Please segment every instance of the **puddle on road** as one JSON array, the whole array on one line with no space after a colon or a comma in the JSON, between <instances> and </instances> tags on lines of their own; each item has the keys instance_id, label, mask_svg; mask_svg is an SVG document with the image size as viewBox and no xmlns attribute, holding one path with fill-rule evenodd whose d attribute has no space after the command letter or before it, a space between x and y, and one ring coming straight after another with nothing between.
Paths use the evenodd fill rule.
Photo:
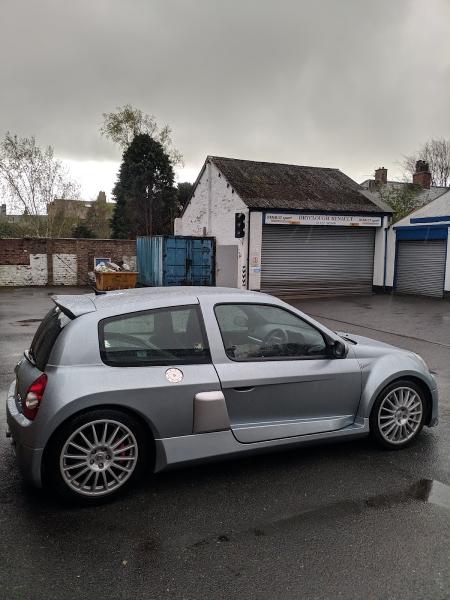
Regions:
<instances>
[{"instance_id":1,"label":"puddle on road","mask_svg":"<svg viewBox=\"0 0 450 600\"><path fill-rule=\"evenodd\" d=\"M356 500L344 500L333 503L315 507L308 507L301 511L272 521L266 524L270 527L275 527L284 523L294 521L315 514L324 512L328 514L331 512L336 515L348 513L361 512L368 508L392 508L399 505L417 501L432 504L446 509L450 509L450 487L436 480L422 479L414 483L404 490L396 491L390 493L371 496L367 498Z\"/></svg>"},{"instance_id":2,"label":"puddle on road","mask_svg":"<svg viewBox=\"0 0 450 600\"><path fill-rule=\"evenodd\" d=\"M450 509L450 487L438 481L425 479L420 481L418 485L421 496L418 495L418 499L420 499L444 508Z\"/></svg>"},{"instance_id":3,"label":"puddle on road","mask_svg":"<svg viewBox=\"0 0 450 600\"><path fill-rule=\"evenodd\" d=\"M422 479L405 489L389 494L382 494L359 500L343 500L336 503L305 507L303 510L264 522L255 523L251 528L246 528L230 533L223 533L210 538L203 538L191 544L190 548L194 548L210 544L236 541L241 537L251 535L257 537L265 536L278 531L285 526L291 527L297 522L306 518L311 518L321 513L332 514L334 519L340 515L361 512L367 509L389 508L416 501L431 504L446 509L450 509L450 487L436 480Z\"/></svg>"},{"instance_id":4,"label":"puddle on road","mask_svg":"<svg viewBox=\"0 0 450 600\"><path fill-rule=\"evenodd\" d=\"M430 503L441 507L450 509L450 487L438 481L432 480L424 479L417 482L404 491L370 497L363 503L369 507L391 507L406 501L417 500Z\"/></svg>"}]
</instances>

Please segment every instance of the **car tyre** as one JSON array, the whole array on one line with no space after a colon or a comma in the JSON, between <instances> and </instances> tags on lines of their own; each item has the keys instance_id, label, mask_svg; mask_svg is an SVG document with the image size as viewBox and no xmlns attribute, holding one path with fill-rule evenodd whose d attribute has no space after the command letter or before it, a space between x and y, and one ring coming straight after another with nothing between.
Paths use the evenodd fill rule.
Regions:
<instances>
[{"instance_id":1,"label":"car tyre","mask_svg":"<svg viewBox=\"0 0 450 600\"><path fill-rule=\"evenodd\" d=\"M391 450L398 450L410 445L420 432L423 427L427 411L427 400L423 389L417 384L409 380L398 380L388 385L378 396L373 406L370 417L370 432L373 439L384 448Z\"/></svg>"},{"instance_id":2,"label":"car tyre","mask_svg":"<svg viewBox=\"0 0 450 600\"><path fill-rule=\"evenodd\" d=\"M140 478L149 462L150 449L149 434L139 420L127 413L117 409L98 409L82 413L70 419L59 428L51 440L44 455L43 470L43 484L55 492L64 501L77 504L92 505L103 503L117 497L121 494Z\"/></svg>"}]
</instances>

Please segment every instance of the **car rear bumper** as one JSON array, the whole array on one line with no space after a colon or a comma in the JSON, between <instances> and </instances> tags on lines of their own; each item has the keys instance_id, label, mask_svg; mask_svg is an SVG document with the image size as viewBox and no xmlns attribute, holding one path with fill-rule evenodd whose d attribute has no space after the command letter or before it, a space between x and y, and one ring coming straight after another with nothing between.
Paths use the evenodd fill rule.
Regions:
<instances>
[{"instance_id":1,"label":"car rear bumper","mask_svg":"<svg viewBox=\"0 0 450 600\"><path fill-rule=\"evenodd\" d=\"M15 382L13 382L8 390L6 408L8 430L15 450L18 465L25 480L30 483L38 487L42 487L41 473L41 469L43 453L43 448L33 448L26 444L24 438L26 438L26 430L30 423L17 409L15 398Z\"/></svg>"}]
</instances>

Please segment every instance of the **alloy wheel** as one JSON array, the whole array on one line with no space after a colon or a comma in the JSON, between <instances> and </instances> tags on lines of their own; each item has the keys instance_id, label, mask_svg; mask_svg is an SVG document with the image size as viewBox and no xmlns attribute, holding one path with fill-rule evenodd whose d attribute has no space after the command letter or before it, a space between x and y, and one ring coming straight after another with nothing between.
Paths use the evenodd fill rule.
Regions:
<instances>
[{"instance_id":1,"label":"alloy wheel","mask_svg":"<svg viewBox=\"0 0 450 600\"><path fill-rule=\"evenodd\" d=\"M378 413L378 426L381 436L390 444L403 444L415 436L420 428L423 414L423 405L422 400L419 395L414 389L402 386L391 390L381 402Z\"/></svg>"},{"instance_id":2,"label":"alloy wheel","mask_svg":"<svg viewBox=\"0 0 450 600\"><path fill-rule=\"evenodd\" d=\"M138 444L132 431L123 423L107 419L103 419L86 423L74 431L63 445L60 456L60 469L64 482L73 490L80 494L87 496L104 496L120 488L131 476L136 466L138 458Z\"/></svg>"}]
</instances>

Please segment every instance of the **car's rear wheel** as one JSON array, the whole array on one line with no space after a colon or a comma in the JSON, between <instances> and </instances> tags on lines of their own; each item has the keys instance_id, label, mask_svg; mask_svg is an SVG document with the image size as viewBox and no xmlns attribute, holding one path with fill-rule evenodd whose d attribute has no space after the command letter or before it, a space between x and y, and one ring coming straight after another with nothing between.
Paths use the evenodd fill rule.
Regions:
<instances>
[{"instance_id":1,"label":"car's rear wheel","mask_svg":"<svg viewBox=\"0 0 450 600\"><path fill-rule=\"evenodd\" d=\"M139 476L148 457L148 442L146 433L140 422L127 413L112 409L99 409L80 414L64 424L52 440L44 461L44 480L64 499L85 504L92 504L111 499L119 494Z\"/></svg>"},{"instance_id":2,"label":"car's rear wheel","mask_svg":"<svg viewBox=\"0 0 450 600\"><path fill-rule=\"evenodd\" d=\"M391 449L400 449L410 444L420 432L424 423L427 405L423 389L414 382L407 380L399 380L387 386L378 397L374 404L370 418L370 431L376 441L386 448Z\"/></svg>"}]
</instances>

